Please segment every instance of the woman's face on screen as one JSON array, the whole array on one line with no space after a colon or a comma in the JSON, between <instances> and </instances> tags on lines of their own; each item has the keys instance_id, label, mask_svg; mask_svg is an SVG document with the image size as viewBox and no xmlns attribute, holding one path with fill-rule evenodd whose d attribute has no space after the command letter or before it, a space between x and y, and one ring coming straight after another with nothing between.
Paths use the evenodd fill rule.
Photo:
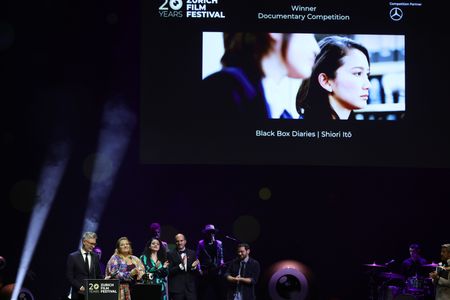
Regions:
<instances>
[{"instance_id":1,"label":"woman's face on screen","mask_svg":"<svg viewBox=\"0 0 450 300\"><path fill-rule=\"evenodd\" d=\"M312 69L316 56L320 50L317 42L313 34L307 34L293 33L288 41L285 58L285 62L287 69L288 73L288 77L301 79L310 77Z\"/></svg>"},{"instance_id":2,"label":"woman's face on screen","mask_svg":"<svg viewBox=\"0 0 450 300\"><path fill-rule=\"evenodd\" d=\"M359 49L350 49L347 55L342 58L343 63L336 71L336 76L334 79L330 79L330 86L332 90L331 96L333 100L337 102L337 104L350 110L364 108L367 104L369 89L371 85L368 78L369 74L369 63L365 55Z\"/></svg>"}]
</instances>

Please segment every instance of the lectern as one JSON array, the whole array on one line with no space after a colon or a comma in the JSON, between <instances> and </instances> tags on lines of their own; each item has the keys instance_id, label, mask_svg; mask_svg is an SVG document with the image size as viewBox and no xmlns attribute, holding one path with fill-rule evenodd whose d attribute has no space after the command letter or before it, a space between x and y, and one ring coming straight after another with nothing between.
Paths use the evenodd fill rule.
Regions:
<instances>
[{"instance_id":1,"label":"lectern","mask_svg":"<svg viewBox=\"0 0 450 300\"><path fill-rule=\"evenodd\" d=\"M86 300L119 300L119 280L115 279L86 279L85 282L86 292L85 296Z\"/></svg>"},{"instance_id":2,"label":"lectern","mask_svg":"<svg viewBox=\"0 0 450 300\"><path fill-rule=\"evenodd\" d=\"M162 292L162 288L160 284L137 284L133 287L132 294L132 299L135 300L161 300Z\"/></svg>"}]
</instances>

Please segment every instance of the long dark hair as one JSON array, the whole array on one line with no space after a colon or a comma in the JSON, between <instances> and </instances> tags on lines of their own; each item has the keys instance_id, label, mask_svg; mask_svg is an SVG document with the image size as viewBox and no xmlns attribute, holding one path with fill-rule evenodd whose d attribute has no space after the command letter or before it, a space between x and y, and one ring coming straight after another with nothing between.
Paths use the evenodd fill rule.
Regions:
<instances>
[{"instance_id":1,"label":"long dark hair","mask_svg":"<svg viewBox=\"0 0 450 300\"><path fill-rule=\"evenodd\" d=\"M151 256L150 246L153 240L157 240L159 242L160 246L160 248L158 252L157 251L157 256L159 261L164 262L167 260L167 255L165 247L163 245L161 240L157 238L153 237L149 240L148 240L143 251L142 255L146 257L147 257L148 260L150 260Z\"/></svg>"},{"instance_id":2,"label":"long dark hair","mask_svg":"<svg viewBox=\"0 0 450 300\"><path fill-rule=\"evenodd\" d=\"M319 74L324 73L331 79L336 79L336 70L343 65L342 58L347 55L349 49L358 49L365 55L370 65L370 60L368 52L364 46L349 38L340 36L327 36L318 43L321 50L317 56L313 68L311 78L303 80L297 95L297 109L300 114L304 114L305 119L324 120L330 120L334 117L338 119L337 115L330 105L328 97L329 93L320 85L318 80Z\"/></svg>"},{"instance_id":3,"label":"long dark hair","mask_svg":"<svg viewBox=\"0 0 450 300\"><path fill-rule=\"evenodd\" d=\"M262 58L273 49L274 40L272 38L269 33L265 32L254 33L254 32L228 32L223 35L225 52L221 59L221 62L224 67L240 67L247 73L251 80L259 80L265 75L262 69L261 62ZM285 33L282 38L282 55L285 57L287 46L290 40L291 34Z\"/></svg>"}]
</instances>

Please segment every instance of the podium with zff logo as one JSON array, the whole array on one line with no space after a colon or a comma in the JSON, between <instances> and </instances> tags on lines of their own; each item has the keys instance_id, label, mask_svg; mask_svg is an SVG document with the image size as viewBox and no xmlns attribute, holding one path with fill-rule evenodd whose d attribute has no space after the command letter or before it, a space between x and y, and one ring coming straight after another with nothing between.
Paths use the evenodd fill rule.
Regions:
<instances>
[{"instance_id":1,"label":"podium with zff logo","mask_svg":"<svg viewBox=\"0 0 450 300\"><path fill-rule=\"evenodd\" d=\"M119 280L115 279L86 279L85 282L86 292L85 296L86 300L119 300Z\"/></svg>"}]
</instances>

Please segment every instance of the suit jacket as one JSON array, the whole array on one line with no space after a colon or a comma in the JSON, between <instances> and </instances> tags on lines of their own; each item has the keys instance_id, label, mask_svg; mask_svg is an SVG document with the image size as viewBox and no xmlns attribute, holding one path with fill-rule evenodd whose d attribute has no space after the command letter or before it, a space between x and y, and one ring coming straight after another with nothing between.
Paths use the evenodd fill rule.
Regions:
<instances>
[{"instance_id":1,"label":"suit jacket","mask_svg":"<svg viewBox=\"0 0 450 300\"><path fill-rule=\"evenodd\" d=\"M210 275L219 274L221 265L224 263L223 252L223 243L219 240L215 240L214 244L216 252L214 256L207 252L205 240L200 240L198 244L196 255L200 262L200 269L206 274L212 274Z\"/></svg>"},{"instance_id":2,"label":"suit jacket","mask_svg":"<svg viewBox=\"0 0 450 300\"><path fill-rule=\"evenodd\" d=\"M435 284L436 288L436 292L435 299L438 300L450 300L450 283L449 272L441 269L437 274L441 277L437 280L434 280L433 283Z\"/></svg>"},{"instance_id":3,"label":"suit jacket","mask_svg":"<svg viewBox=\"0 0 450 300\"><path fill-rule=\"evenodd\" d=\"M67 259L66 276L70 284L71 288L71 299L78 299L78 292L81 286L85 285L84 279L101 279L102 277L99 261L97 254L91 252L91 262L89 271L86 269L83 254L82 256L81 250L77 250L77 251L70 253Z\"/></svg>"},{"instance_id":4,"label":"suit jacket","mask_svg":"<svg viewBox=\"0 0 450 300\"><path fill-rule=\"evenodd\" d=\"M259 278L260 274L260 267L259 262L254 259L250 257L245 267L243 274L240 276L246 278L251 278L252 280L251 284L240 284L240 288L242 295L242 300L252 300L256 299L255 286ZM232 275L230 276L236 277L239 273L240 263L240 259L236 258L229 265L226 272L225 276ZM236 284L229 283L227 298L229 300L234 300L234 294L237 288Z\"/></svg>"},{"instance_id":5,"label":"suit jacket","mask_svg":"<svg viewBox=\"0 0 450 300\"><path fill-rule=\"evenodd\" d=\"M176 249L167 253L167 257L169 262L169 274L168 279L169 293L185 293L196 294L196 277L198 273L197 267L194 269L190 268L196 259L196 252L190 249L186 249L187 261L188 270L184 270L180 268L180 264L182 264L182 259L180 254Z\"/></svg>"}]
</instances>

